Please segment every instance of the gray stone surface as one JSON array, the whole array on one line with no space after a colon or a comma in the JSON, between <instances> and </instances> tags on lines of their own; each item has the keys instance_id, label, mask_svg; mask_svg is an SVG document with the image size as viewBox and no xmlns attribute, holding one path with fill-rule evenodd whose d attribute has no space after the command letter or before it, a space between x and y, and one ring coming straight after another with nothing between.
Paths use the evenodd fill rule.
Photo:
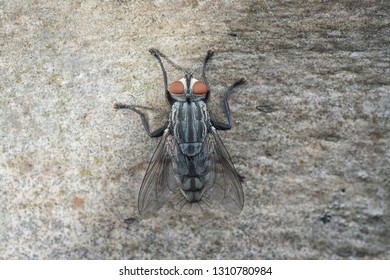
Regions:
<instances>
[{"instance_id":1,"label":"gray stone surface","mask_svg":"<svg viewBox=\"0 0 390 280\"><path fill-rule=\"evenodd\" d=\"M390 259L389 195L390 122L390 2L385 0L301 1L274 0L210 1L128 1L124 0L48 1L4 1L0 2L0 144L0 259L7 259L345 259ZM215 48L216 55L209 68L209 79L212 85L212 110L220 116L219 101L227 86L243 75L250 81L231 100L234 123L232 131L221 133L239 172L245 177L245 208L238 217L217 209L175 212L166 207L155 220L139 220L137 213L137 193L157 140L148 138L137 115L130 112L115 112L110 106L116 101L144 106L154 129L162 123L168 111L162 88L161 73L156 61L146 50L153 45L179 64L190 68L199 67L208 48ZM170 80L180 78L181 73L169 67Z\"/></svg>"}]
</instances>

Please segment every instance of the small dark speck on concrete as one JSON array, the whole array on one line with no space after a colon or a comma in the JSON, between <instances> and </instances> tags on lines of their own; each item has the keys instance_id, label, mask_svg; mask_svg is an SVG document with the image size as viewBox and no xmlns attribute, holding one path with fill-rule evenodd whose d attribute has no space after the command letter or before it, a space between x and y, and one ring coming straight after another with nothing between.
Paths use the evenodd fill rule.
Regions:
<instances>
[{"instance_id":1,"label":"small dark speck on concrete","mask_svg":"<svg viewBox=\"0 0 390 280\"><path fill-rule=\"evenodd\" d=\"M356 252L356 257L361 258L363 258L367 255L365 251L360 251L360 250Z\"/></svg>"},{"instance_id":2,"label":"small dark speck on concrete","mask_svg":"<svg viewBox=\"0 0 390 280\"><path fill-rule=\"evenodd\" d=\"M137 219L133 217L131 217L124 220L124 222L125 224L130 225L134 224L135 223Z\"/></svg>"},{"instance_id":3,"label":"small dark speck on concrete","mask_svg":"<svg viewBox=\"0 0 390 280\"><path fill-rule=\"evenodd\" d=\"M229 32L228 35L233 37L237 37L238 35L238 33L234 32Z\"/></svg>"},{"instance_id":4,"label":"small dark speck on concrete","mask_svg":"<svg viewBox=\"0 0 390 280\"><path fill-rule=\"evenodd\" d=\"M340 136L336 135L329 135L324 138L325 141L334 142L338 142L340 140Z\"/></svg>"},{"instance_id":5,"label":"small dark speck on concrete","mask_svg":"<svg viewBox=\"0 0 390 280\"><path fill-rule=\"evenodd\" d=\"M325 224L330 222L332 217L329 213L326 213L319 219Z\"/></svg>"},{"instance_id":6,"label":"small dark speck on concrete","mask_svg":"<svg viewBox=\"0 0 390 280\"><path fill-rule=\"evenodd\" d=\"M336 254L342 257L348 257L352 256L353 253L351 248L347 247L348 248L342 248L337 251Z\"/></svg>"},{"instance_id":7,"label":"small dark speck on concrete","mask_svg":"<svg viewBox=\"0 0 390 280\"><path fill-rule=\"evenodd\" d=\"M277 109L269 105L258 105L256 108L260 111L266 113L271 113L277 110Z\"/></svg>"}]
</instances>

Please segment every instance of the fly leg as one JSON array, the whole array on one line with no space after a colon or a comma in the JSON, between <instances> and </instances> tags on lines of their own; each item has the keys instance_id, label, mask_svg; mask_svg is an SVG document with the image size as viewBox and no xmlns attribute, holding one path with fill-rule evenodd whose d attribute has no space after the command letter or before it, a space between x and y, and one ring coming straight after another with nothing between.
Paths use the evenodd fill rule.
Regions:
<instances>
[{"instance_id":1,"label":"fly leg","mask_svg":"<svg viewBox=\"0 0 390 280\"><path fill-rule=\"evenodd\" d=\"M206 77L206 68L208 61L212 58L214 54L214 50L208 50L207 54L204 60L202 70L202 78L206 85L208 89L211 89L210 88L208 81ZM211 90L208 90L206 94L205 100L206 102L209 97L210 91Z\"/></svg>"},{"instance_id":2,"label":"fly leg","mask_svg":"<svg viewBox=\"0 0 390 280\"><path fill-rule=\"evenodd\" d=\"M144 113L136 108L135 106L123 104L121 103L114 103L113 106L114 109L128 109L140 115L142 123L146 132L151 138L158 137L162 136L164 132L168 125L168 121L161 127L151 132L150 130L148 121ZM150 48L149 51L157 60L161 68L163 75L163 79L165 91L169 102L172 103L172 99L169 94L168 87L167 74L161 59L161 56L158 50L154 48Z\"/></svg>"},{"instance_id":3,"label":"fly leg","mask_svg":"<svg viewBox=\"0 0 390 280\"><path fill-rule=\"evenodd\" d=\"M162 61L161 57L162 57L172 63L173 63L156 49L154 48L150 48L149 51L157 60L161 68L163 75L164 86L165 92L166 97L169 103L172 105L174 102L173 98L170 95L168 88L168 83L167 74Z\"/></svg>"},{"instance_id":4,"label":"fly leg","mask_svg":"<svg viewBox=\"0 0 390 280\"><path fill-rule=\"evenodd\" d=\"M151 132L150 130L148 121L144 113L141 111L135 108L135 106L123 104L121 103L114 103L113 106L114 109L128 109L132 111L133 111L139 115L140 115L142 123L146 132L151 138L158 137L162 136L164 132L168 125L168 122L166 123L161 127Z\"/></svg>"},{"instance_id":5,"label":"fly leg","mask_svg":"<svg viewBox=\"0 0 390 280\"><path fill-rule=\"evenodd\" d=\"M232 117L230 109L228 102L229 97L232 95L234 88L245 83L246 82L246 78L241 78L229 87L223 98L223 109L228 121L227 123L218 122L212 119L211 120L211 124L218 130L227 130L231 129L232 125Z\"/></svg>"},{"instance_id":6,"label":"fly leg","mask_svg":"<svg viewBox=\"0 0 390 280\"><path fill-rule=\"evenodd\" d=\"M154 48L150 48L149 51L157 60L161 68L163 74L164 88L167 92L168 91L168 87L167 74L163 64L161 58L160 54L158 50Z\"/></svg>"}]
</instances>

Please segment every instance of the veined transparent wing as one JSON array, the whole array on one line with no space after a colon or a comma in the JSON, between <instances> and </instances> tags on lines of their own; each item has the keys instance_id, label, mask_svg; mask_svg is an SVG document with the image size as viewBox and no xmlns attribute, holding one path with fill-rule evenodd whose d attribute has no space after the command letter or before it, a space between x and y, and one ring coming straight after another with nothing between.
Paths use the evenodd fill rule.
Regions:
<instances>
[{"instance_id":1,"label":"veined transparent wing","mask_svg":"<svg viewBox=\"0 0 390 280\"><path fill-rule=\"evenodd\" d=\"M171 195L173 188L176 187L176 183L172 168L172 137L168 129L166 129L153 155L140 188L138 199L138 210L142 218L149 218L167 202Z\"/></svg>"},{"instance_id":2,"label":"veined transparent wing","mask_svg":"<svg viewBox=\"0 0 390 280\"><path fill-rule=\"evenodd\" d=\"M209 193L210 197L215 198L222 204L225 209L233 213L239 214L243 208L244 204L244 195L239 175L235 169L229 154L218 134L215 128L211 126L211 132L208 138L208 142L211 162L210 165L211 170L215 173L215 177L208 193Z\"/></svg>"}]
</instances>

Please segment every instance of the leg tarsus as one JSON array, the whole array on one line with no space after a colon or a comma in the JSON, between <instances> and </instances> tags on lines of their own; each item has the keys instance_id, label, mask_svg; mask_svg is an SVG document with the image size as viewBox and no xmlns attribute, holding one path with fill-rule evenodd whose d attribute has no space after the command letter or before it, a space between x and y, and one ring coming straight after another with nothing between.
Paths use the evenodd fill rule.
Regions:
<instances>
[{"instance_id":1,"label":"leg tarsus","mask_svg":"<svg viewBox=\"0 0 390 280\"><path fill-rule=\"evenodd\" d=\"M167 74L162 61L161 57L167 59L166 57L155 48L149 48L149 52L156 58L159 64L163 74L163 79L165 94L168 101L171 105L172 105L174 101L172 97L170 96L168 88L168 81Z\"/></svg>"},{"instance_id":2,"label":"leg tarsus","mask_svg":"<svg viewBox=\"0 0 390 280\"><path fill-rule=\"evenodd\" d=\"M152 132L150 130L148 121L144 113L136 108L135 106L123 104L121 103L114 103L113 106L113 108L117 110L120 109L128 109L140 115L142 123L146 132L151 138L158 137L162 136L164 131L167 127L168 126L168 122L167 122L161 127Z\"/></svg>"},{"instance_id":3,"label":"leg tarsus","mask_svg":"<svg viewBox=\"0 0 390 280\"><path fill-rule=\"evenodd\" d=\"M233 92L233 90L234 88L243 84L248 80L244 77L241 77L241 78L232 84L228 89L228 90L225 94L224 99L228 99Z\"/></svg>"},{"instance_id":4,"label":"leg tarsus","mask_svg":"<svg viewBox=\"0 0 390 280\"><path fill-rule=\"evenodd\" d=\"M154 48L149 48L149 50L148 50L157 60L160 66L163 73L164 88L166 92L168 89L168 87L167 74L162 61L161 58L161 56L158 50Z\"/></svg>"},{"instance_id":5,"label":"leg tarsus","mask_svg":"<svg viewBox=\"0 0 390 280\"><path fill-rule=\"evenodd\" d=\"M214 50L210 49L211 50L208 50L207 54L204 60L202 68L202 78L207 85L206 70L207 64L213 56L214 54Z\"/></svg>"},{"instance_id":6,"label":"leg tarsus","mask_svg":"<svg viewBox=\"0 0 390 280\"><path fill-rule=\"evenodd\" d=\"M210 49L211 50L208 50L207 54L204 60L202 68L202 78L206 85L209 90L208 91L206 95L205 100L207 101L208 97L209 99L210 87L206 76L206 72L207 64L210 60L214 54L214 50Z\"/></svg>"},{"instance_id":7,"label":"leg tarsus","mask_svg":"<svg viewBox=\"0 0 390 280\"><path fill-rule=\"evenodd\" d=\"M212 125L218 130L227 130L231 129L232 125L232 118L228 101L229 98L233 92L234 88L245 83L248 80L244 77L242 77L231 85L228 89L223 98L223 105L224 113L227 118L228 123L223 123L215 121L212 118L211 121Z\"/></svg>"}]
</instances>

